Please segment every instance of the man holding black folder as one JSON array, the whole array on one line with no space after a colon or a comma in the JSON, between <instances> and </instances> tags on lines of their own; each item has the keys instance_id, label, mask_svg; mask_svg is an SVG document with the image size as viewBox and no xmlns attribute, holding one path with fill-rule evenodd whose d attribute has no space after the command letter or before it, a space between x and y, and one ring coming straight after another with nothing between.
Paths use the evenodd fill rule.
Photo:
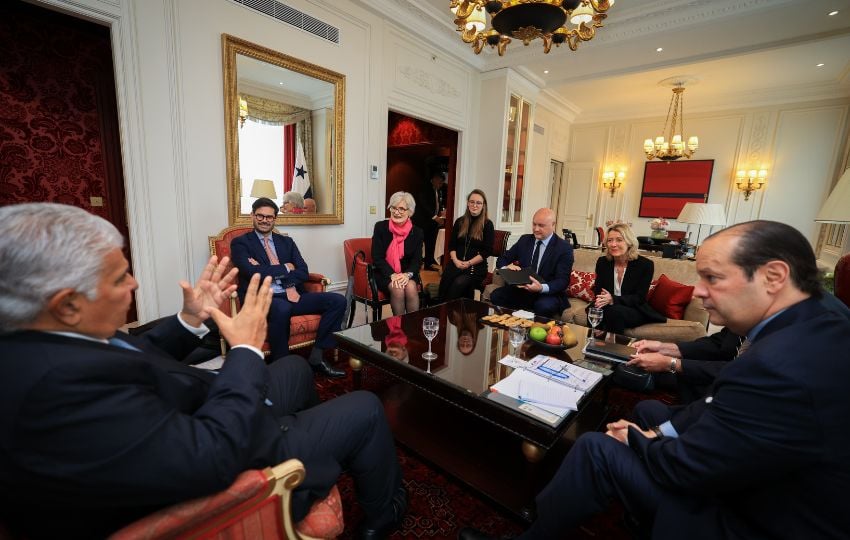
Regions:
<instances>
[{"instance_id":1,"label":"man holding black folder","mask_svg":"<svg viewBox=\"0 0 850 540\"><path fill-rule=\"evenodd\" d=\"M496 305L517 309L527 309L539 315L557 318L569 305L566 290L568 286L574 258L572 246L554 232L556 218L554 212L548 208L541 208L533 215L532 234L525 234L509 249L497 259L496 268L513 271L528 270L531 276L528 284L514 285L507 284L492 291L490 301Z\"/></svg>"}]
</instances>

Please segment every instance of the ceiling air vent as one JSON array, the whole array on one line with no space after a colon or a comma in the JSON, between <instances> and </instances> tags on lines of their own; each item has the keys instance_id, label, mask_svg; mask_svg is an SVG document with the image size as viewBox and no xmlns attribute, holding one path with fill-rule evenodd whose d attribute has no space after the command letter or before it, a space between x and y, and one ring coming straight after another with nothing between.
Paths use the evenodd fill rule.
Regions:
<instances>
[{"instance_id":1,"label":"ceiling air vent","mask_svg":"<svg viewBox=\"0 0 850 540\"><path fill-rule=\"evenodd\" d=\"M339 44L339 29L321 21L307 14L295 9L276 0L230 0L234 2L293 26L334 43Z\"/></svg>"}]
</instances>

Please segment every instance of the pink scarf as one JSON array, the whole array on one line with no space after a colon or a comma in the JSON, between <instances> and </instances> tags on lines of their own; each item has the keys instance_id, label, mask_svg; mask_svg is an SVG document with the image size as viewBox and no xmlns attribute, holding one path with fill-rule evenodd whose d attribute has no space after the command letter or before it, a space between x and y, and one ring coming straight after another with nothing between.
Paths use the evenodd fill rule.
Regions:
<instances>
[{"instance_id":1,"label":"pink scarf","mask_svg":"<svg viewBox=\"0 0 850 540\"><path fill-rule=\"evenodd\" d=\"M404 255L404 242L412 228L412 224L409 219L402 225L398 225L393 221L389 219L389 229L393 236L386 252L386 260L396 274L401 272L401 259Z\"/></svg>"},{"instance_id":2,"label":"pink scarf","mask_svg":"<svg viewBox=\"0 0 850 540\"><path fill-rule=\"evenodd\" d=\"M408 341L407 337L401 327L401 317L392 317L386 320L386 324L389 332L384 341L387 346L395 345L406 348Z\"/></svg>"}]
</instances>

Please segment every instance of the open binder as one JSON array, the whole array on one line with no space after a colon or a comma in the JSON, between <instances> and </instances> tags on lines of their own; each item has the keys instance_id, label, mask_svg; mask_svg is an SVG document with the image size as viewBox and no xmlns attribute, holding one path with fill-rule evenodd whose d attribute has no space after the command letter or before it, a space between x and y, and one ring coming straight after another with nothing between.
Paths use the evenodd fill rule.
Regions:
<instances>
[{"instance_id":1,"label":"open binder","mask_svg":"<svg viewBox=\"0 0 850 540\"><path fill-rule=\"evenodd\" d=\"M492 386L491 391L496 394L491 399L505 403L501 396L513 398L512 405L525 412L538 417L551 424L556 424L571 411L578 410L578 404L587 392L591 390L602 378L602 374L567 362L543 355L538 355ZM554 418L545 418L546 414L534 414L537 409L544 411Z\"/></svg>"}]
</instances>

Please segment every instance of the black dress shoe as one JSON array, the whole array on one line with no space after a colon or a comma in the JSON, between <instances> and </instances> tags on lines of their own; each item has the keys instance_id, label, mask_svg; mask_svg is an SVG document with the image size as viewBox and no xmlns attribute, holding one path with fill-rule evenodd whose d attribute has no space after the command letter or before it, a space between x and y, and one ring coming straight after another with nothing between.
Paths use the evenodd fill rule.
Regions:
<instances>
[{"instance_id":1,"label":"black dress shoe","mask_svg":"<svg viewBox=\"0 0 850 540\"><path fill-rule=\"evenodd\" d=\"M358 532L357 537L362 540L381 540L387 538L394 530L400 526L407 511L407 494L406 489L403 485L398 488L392 500L392 517L390 521L383 525L373 528L368 527L365 523Z\"/></svg>"},{"instance_id":2,"label":"black dress shoe","mask_svg":"<svg viewBox=\"0 0 850 540\"><path fill-rule=\"evenodd\" d=\"M458 540L499 540L498 537L488 535L482 532L475 529L469 528L464 528L459 531L458 536Z\"/></svg>"},{"instance_id":3,"label":"black dress shoe","mask_svg":"<svg viewBox=\"0 0 850 540\"><path fill-rule=\"evenodd\" d=\"M311 364L311 367L314 372L321 374L329 378L340 378L345 377L346 374L345 371L336 369L330 365L325 361L323 360L315 364Z\"/></svg>"}]
</instances>

